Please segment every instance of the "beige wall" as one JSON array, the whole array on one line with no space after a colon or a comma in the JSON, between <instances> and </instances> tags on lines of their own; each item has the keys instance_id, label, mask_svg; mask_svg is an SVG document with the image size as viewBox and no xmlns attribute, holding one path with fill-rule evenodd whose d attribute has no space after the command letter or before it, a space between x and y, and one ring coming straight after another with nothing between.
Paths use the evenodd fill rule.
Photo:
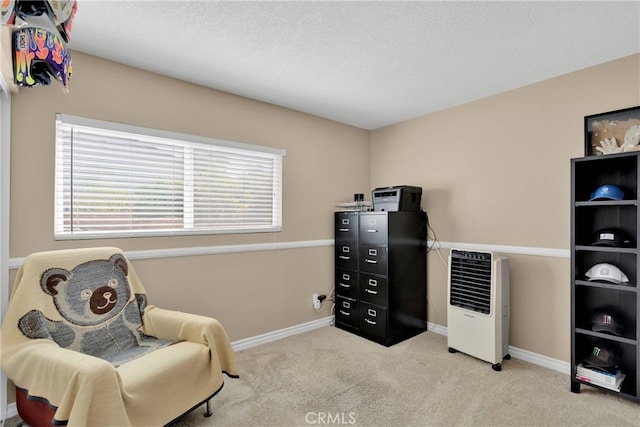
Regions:
<instances>
[{"instance_id":1,"label":"beige wall","mask_svg":"<svg viewBox=\"0 0 640 427\"><path fill-rule=\"evenodd\" d=\"M570 159L584 155L584 116L640 105L640 54L621 59L373 131L371 137L371 187L401 184L422 186L423 190L422 207L429 215L432 226L441 242L502 245L569 250L570 240ZM570 304L569 259L540 256L509 255L511 267L511 345L540 354L566 361L570 360ZM428 258L429 321L446 326L446 268L434 251ZM446 259L449 250L442 249L442 256Z\"/></svg>"},{"instance_id":2,"label":"beige wall","mask_svg":"<svg viewBox=\"0 0 640 427\"><path fill-rule=\"evenodd\" d=\"M63 94L60 85L23 89L12 97L11 176L11 220L10 257L19 258L36 251L87 246L119 246L126 251L152 249L324 240L333 238L333 214L335 201L353 200L353 193L369 191L369 132L280 107L208 89L73 51L74 70L68 95ZM283 227L280 233L200 236L165 238L108 239L84 241L54 241L53 229L54 129L56 113L61 113L285 149L283 192ZM328 294L333 286L333 246L134 261L134 267L143 280L151 302L159 306L213 316L223 323L233 341L295 325L330 315L330 309L318 313L312 308L311 295L315 292Z\"/></svg>"},{"instance_id":3,"label":"beige wall","mask_svg":"<svg viewBox=\"0 0 640 427\"><path fill-rule=\"evenodd\" d=\"M424 190L422 206L427 212L440 241L562 249L569 248L569 159L583 155L583 116L640 104L640 54L370 132L297 112L208 89L74 52L74 69L70 94L63 95L58 85L19 91L12 99L11 258L21 257L35 251L83 246L113 245L132 250L333 239L333 203L350 199L355 192L369 193L373 187L400 184L420 185ZM284 197L282 233L55 242L53 235L54 118L56 112L287 149L284 165ZM328 311L316 313L309 302L312 292L329 292L333 285L333 247L323 246L310 248L134 261L134 267L145 283L151 302L160 306L214 316L222 321L234 341L329 315ZM511 254L511 345L561 360L569 361L569 259ZM434 251L428 258L429 322L446 326L446 268Z\"/></svg>"}]
</instances>

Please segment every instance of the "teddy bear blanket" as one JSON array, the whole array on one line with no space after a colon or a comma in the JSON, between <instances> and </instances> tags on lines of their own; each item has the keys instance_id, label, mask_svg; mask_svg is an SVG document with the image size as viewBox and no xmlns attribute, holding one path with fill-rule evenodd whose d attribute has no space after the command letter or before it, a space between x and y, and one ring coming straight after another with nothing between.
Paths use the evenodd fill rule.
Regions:
<instances>
[{"instance_id":1,"label":"teddy bear blanket","mask_svg":"<svg viewBox=\"0 0 640 427\"><path fill-rule=\"evenodd\" d=\"M119 248L93 248L43 252L29 255L18 271L2 327L1 348L2 368L15 385L24 389L32 396L45 399L56 408L55 420L73 425L163 425L212 395L223 385L222 373L237 377L236 361L227 335L216 319L162 309L147 304L145 289ZM181 389L180 380L188 384Z\"/></svg>"}]
</instances>

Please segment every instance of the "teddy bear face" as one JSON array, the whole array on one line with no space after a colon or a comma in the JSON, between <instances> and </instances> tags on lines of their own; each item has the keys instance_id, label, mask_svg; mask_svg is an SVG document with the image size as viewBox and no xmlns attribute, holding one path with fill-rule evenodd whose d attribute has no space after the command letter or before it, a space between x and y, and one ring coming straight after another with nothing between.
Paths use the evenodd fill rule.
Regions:
<instances>
[{"instance_id":1,"label":"teddy bear face","mask_svg":"<svg viewBox=\"0 0 640 427\"><path fill-rule=\"evenodd\" d=\"M126 259L121 254L116 254L107 260L95 260L86 262L75 267L70 271L60 268L49 269L41 276L41 287L45 292L53 297L56 308L65 319L74 324L82 326L97 325L110 319L122 311L127 304L131 293L127 278L128 266Z\"/></svg>"}]
</instances>

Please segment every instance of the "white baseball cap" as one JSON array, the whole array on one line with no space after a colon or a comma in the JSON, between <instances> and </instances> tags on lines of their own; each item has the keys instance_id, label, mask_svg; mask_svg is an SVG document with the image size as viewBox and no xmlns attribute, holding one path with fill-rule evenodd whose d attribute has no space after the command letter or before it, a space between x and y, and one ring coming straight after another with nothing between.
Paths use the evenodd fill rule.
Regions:
<instances>
[{"instance_id":1,"label":"white baseball cap","mask_svg":"<svg viewBox=\"0 0 640 427\"><path fill-rule=\"evenodd\" d=\"M606 263L600 263L593 266L587 271L586 275L589 281L595 281L599 280L606 281L611 283L618 284L628 283L629 281L628 277L616 266L612 264Z\"/></svg>"}]
</instances>

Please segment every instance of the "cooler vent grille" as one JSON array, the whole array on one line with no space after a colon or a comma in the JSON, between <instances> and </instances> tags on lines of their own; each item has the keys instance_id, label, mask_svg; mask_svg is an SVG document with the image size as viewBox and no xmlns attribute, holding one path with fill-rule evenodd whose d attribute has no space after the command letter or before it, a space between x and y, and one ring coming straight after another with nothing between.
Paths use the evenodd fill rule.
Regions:
<instances>
[{"instance_id":1,"label":"cooler vent grille","mask_svg":"<svg viewBox=\"0 0 640 427\"><path fill-rule=\"evenodd\" d=\"M491 299L492 261L490 253L484 253L465 251L453 251L451 255L450 276L450 304L464 309L489 315L491 314Z\"/></svg>"}]
</instances>

